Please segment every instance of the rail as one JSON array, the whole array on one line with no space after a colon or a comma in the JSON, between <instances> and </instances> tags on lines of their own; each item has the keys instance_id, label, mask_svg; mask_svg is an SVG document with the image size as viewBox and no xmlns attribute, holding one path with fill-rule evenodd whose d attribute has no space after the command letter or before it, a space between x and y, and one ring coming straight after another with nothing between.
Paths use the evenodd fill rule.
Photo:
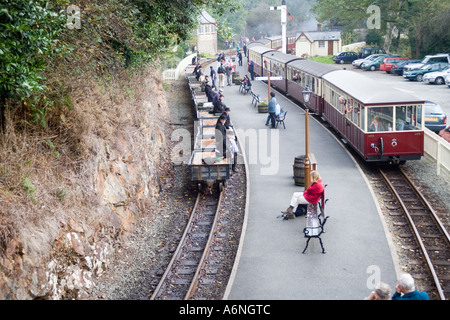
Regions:
<instances>
[{"instance_id":1,"label":"rail","mask_svg":"<svg viewBox=\"0 0 450 320\"><path fill-rule=\"evenodd\" d=\"M403 170L399 170L391 172L380 169L380 173L396 198L404 213L406 219L420 249L422 255L430 272L437 290L440 299L445 300L445 295L439 278L445 279L448 275L448 269L439 267L441 255L448 251L450 244L450 237L445 227L440 221L435 211L407 176ZM416 202L412 201L414 194L424 206L418 206ZM436 248L438 241L440 246L438 251ZM435 230L430 233L432 224ZM421 211L420 215L416 212ZM439 240L436 241L437 236Z\"/></svg>"},{"instance_id":2,"label":"rail","mask_svg":"<svg viewBox=\"0 0 450 320\"><path fill-rule=\"evenodd\" d=\"M199 192L194 207L187 225L177 248L158 285L152 293L151 300L182 299L188 300L193 294L197 285L201 270L204 266L206 253L208 252L213 236L216 231L218 213L224 192L220 192L219 196L215 195L205 195ZM208 235L207 241L202 240ZM212 222L210 217L214 217Z\"/></svg>"},{"instance_id":3,"label":"rail","mask_svg":"<svg viewBox=\"0 0 450 320\"><path fill-rule=\"evenodd\" d=\"M446 141L435 133L425 127L424 132L425 132L424 139L424 152L430 156L430 157L436 161L436 165L437 175L441 175L441 170L442 168L449 172L450 172L450 143Z\"/></svg>"}]
</instances>

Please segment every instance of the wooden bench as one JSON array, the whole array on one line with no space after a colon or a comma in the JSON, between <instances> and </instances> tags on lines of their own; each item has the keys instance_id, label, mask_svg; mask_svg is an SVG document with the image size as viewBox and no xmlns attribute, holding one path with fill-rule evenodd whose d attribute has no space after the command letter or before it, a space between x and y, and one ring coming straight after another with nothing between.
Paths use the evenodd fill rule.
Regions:
<instances>
[{"instance_id":1,"label":"wooden bench","mask_svg":"<svg viewBox=\"0 0 450 320\"><path fill-rule=\"evenodd\" d=\"M307 204L306 225L303 230L304 236L307 240L306 245L302 253L304 254L308 248L309 242L312 238L318 238L322 249L322 253L326 253L322 241L321 236L324 232L324 226L329 216L325 216L325 204L328 200L327 198L325 201L324 193L320 200L317 204Z\"/></svg>"}]
</instances>

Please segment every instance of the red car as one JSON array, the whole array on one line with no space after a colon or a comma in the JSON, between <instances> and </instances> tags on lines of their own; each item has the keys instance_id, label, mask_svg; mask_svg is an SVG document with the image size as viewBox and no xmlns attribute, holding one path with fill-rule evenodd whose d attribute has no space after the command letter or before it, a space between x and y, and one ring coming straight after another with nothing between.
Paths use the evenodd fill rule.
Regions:
<instances>
[{"instance_id":1,"label":"red car","mask_svg":"<svg viewBox=\"0 0 450 320\"><path fill-rule=\"evenodd\" d=\"M383 63L380 66L380 70L382 71L386 71L386 73L390 73L391 71L392 66L397 63L401 62L405 60L409 60L407 58L395 57L388 57L390 58L385 58Z\"/></svg>"},{"instance_id":2,"label":"red car","mask_svg":"<svg viewBox=\"0 0 450 320\"><path fill-rule=\"evenodd\" d=\"M450 143L450 126L445 129L444 129L439 132L439 136L440 136L445 140Z\"/></svg>"}]
</instances>

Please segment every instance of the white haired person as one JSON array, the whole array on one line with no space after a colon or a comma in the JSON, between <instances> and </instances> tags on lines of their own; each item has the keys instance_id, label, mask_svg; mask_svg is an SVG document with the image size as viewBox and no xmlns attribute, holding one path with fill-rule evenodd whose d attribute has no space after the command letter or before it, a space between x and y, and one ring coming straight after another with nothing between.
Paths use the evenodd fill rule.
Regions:
<instances>
[{"instance_id":1,"label":"white haired person","mask_svg":"<svg viewBox=\"0 0 450 320\"><path fill-rule=\"evenodd\" d=\"M365 300L390 300L391 296L391 289L389 285L385 283L381 282L375 286L375 288Z\"/></svg>"},{"instance_id":2,"label":"white haired person","mask_svg":"<svg viewBox=\"0 0 450 320\"><path fill-rule=\"evenodd\" d=\"M427 293L423 291L419 292L419 291L415 289L415 282L413 278L410 274L406 273L400 276L398 280L398 284L396 286L396 292L392 295L392 300L429 300L429 297Z\"/></svg>"},{"instance_id":3,"label":"white haired person","mask_svg":"<svg viewBox=\"0 0 450 320\"><path fill-rule=\"evenodd\" d=\"M299 204L317 204L322 196L324 191L324 186L322 180L318 171L314 170L310 172L311 181L311 185L303 192L294 192L291 198L290 205L286 211L282 211L282 213L291 218L295 217L294 212Z\"/></svg>"}]
</instances>

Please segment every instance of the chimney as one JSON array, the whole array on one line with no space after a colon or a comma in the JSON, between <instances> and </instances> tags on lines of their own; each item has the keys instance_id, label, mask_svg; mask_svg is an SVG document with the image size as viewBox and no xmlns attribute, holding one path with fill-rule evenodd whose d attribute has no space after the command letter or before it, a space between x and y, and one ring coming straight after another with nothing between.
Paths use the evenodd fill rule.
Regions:
<instances>
[{"instance_id":1,"label":"chimney","mask_svg":"<svg viewBox=\"0 0 450 320\"><path fill-rule=\"evenodd\" d=\"M322 31L322 25L323 24L319 23L317 25L317 31Z\"/></svg>"}]
</instances>

